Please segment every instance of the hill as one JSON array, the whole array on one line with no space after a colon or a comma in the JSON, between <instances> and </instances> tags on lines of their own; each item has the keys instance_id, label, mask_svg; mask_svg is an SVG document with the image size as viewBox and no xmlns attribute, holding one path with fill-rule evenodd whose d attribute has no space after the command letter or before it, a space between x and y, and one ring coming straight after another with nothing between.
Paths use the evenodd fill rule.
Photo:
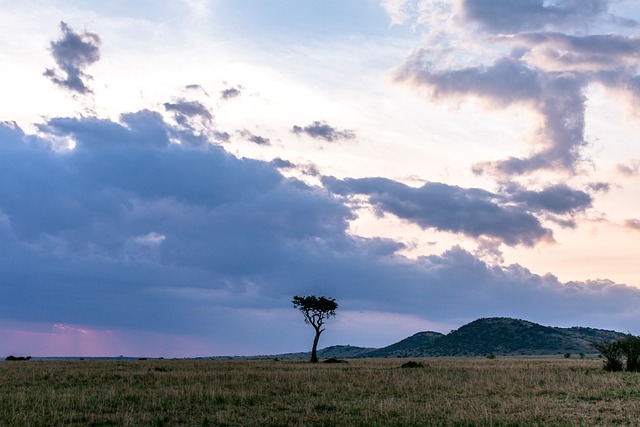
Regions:
<instances>
[{"instance_id":1,"label":"hill","mask_svg":"<svg viewBox=\"0 0 640 427\"><path fill-rule=\"evenodd\" d=\"M421 357L425 348L431 348L434 344L434 343L446 336L437 332L428 331L417 333L396 343L386 347L368 352L364 357Z\"/></svg>"},{"instance_id":2,"label":"hill","mask_svg":"<svg viewBox=\"0 0 640 427\"><path fill-rule=\"evenodd\" d=\"M484 318L472 322L450 333L423 350L423 356L481 356L490 354L499 355L547 355L571 353L592 353L593 349L590 345L590 340L599 340L605 338L614 339L622 335L616 332L587 328L562 328L545 326L519 319L505 318Z\"/></svg>"},{"instance_id":3,"label":"hill","mask_svg":"<svg viewBox=\"0 0 640 427\"><path fill-rule=\"evenodd\" d=\"M589 342L605 339L614 340L625 335L615 331L581 327L562 328L546 326L520 319L494 317L475 320L446 335L433 331L420 332L386 347L377 349L348 346L332 346L318 351L318 357L322 358L403 357L455 357L459 356L474 357L490 355L507 356L581 354L595 353ZM270 356L285 359L305 359L311 357L309 352Z\"/></svg>"}]
</instances>

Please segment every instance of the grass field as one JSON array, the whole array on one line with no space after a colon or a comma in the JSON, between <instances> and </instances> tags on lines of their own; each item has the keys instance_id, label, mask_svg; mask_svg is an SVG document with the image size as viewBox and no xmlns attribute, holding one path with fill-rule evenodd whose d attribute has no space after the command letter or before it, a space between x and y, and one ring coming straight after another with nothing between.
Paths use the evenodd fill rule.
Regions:
<instances>
[{"instance_id":1,"label":"grass field","mask_svg":"<svg viewBox=\"0 0 640 427\"><path fill-rule=\"evenodd\" d=\"M0 426L219 426L400 426L445 425L471 426L536 425L640 425L640 374L603 372L599 360L551 359L498 359L413 359L424 364L422 368L400 368L405 359L375 359L351 360L344 364L312 364L296 361L216 361L192 360L104 361L54 361L0 362Z\"/></svg>"}]
</instances>

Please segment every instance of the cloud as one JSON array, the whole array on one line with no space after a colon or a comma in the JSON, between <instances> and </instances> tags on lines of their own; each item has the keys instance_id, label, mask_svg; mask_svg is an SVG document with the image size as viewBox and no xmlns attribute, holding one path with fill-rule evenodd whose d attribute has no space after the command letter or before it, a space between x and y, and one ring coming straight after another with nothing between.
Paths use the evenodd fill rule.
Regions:
<instances>
[{"instance_id":1,"label":"cloud","mask_svg":"<svg viewBox=\"0 0 640 427\"><path fill-rule=\"evenodd\" d=\"M539 33L527 33L498 37L494 40L501 42L506 42L531 49L526 55L528 61L545 70L560 71L582 71L591 72L609 70L615 70L620 68L631 67L635 68L637 59L640 55L640 39L613 34L597 35L585 35L579 36L550 32L543 32Z\"/></svg>"},{"instance_id":2,"label":"cloud","mask_svg":"<svg viewBox=\"0 0 640 427\"><path fill-rule=\"evenodd\" d=\"M51 42L50 50L59 69L46 69L44 75L56 84L73 92L80 94L86 94L92 92L86 84L86 80L92 77L83 71L88 66L96 62L100 59L100 51L101 39L97 34L88 32L80 33L76 33L66 22L60 22L60 28L62 32L62 36L59 40Z\"/></svg>"},{"instance_id":3,"label":"cloud","mask_svg":"<svg viewBox=\"0 0 640 427\"><path fill-rule=\"evenodd\" d=\"M134 242L141 245L148 246L159 246L167 237L163 235L155 232L151 232L145 235L134 237Z\"/></svg>"},{"instance_id":4,"label":"cloud","mask_svg":"<svg viewBox=\"0 0 640 427\"><path fill-rule=\"evenodd\" d=\"M213 116L206 106L197 101L179 100L173 103L165 103L163 104L166 110L174 113L182 120L189 118L198 117L208 121L213 120Z\"/></svg>"},{"instance_id":5,"label":"cloud","mask_svg":"<svg viewBox=\"0 0 640 427\"><path fill-rule=\"evenodd\" d=\"M174 130L157 115L143 112L123 116L123 123L97 119L52 119L41 127L42 139L26 135L17 127L2 126L2 177L0 210L7 230L17 248L10 276L16 288L4 290L15 304L21 293L33 291L38 300L24 317L79 317L73 323L147 324L146 320L136 321L137 316L158 318L168 306L155 292L183 287L216 290L230 297L237 292L244 293L251 281L274 274L273 268L285 273L287 262L309 252L317 240L333 247L357 245L344 233L351 212L318 189L282 177L273 166L262 162L238 159L209 144L200 148L170 142L168 135ZM147 313L135 313L140 307L122 307L109 314L119 296L110 300L99 296L112 290L138 299L144 295L159 303L158 308L146 307ZM76 144L74 149L63 153L50 150L49 135L71 137ZM48 299L48 289L59 291L60 312ZM39 262L37 271L26 268L29 262ZM70 273L76 278L64 283ZM64 299L78 293L74 301ZM10 241L2 246L8 250Z\"/></svg>"},{"instance_id":6,"label":"cloud","mask_svg":"<svg viewBox=\"0 0 640 427\"><path fill-rule=\"evenodd\" d=\"M626 163L621 163L616 166L617 171L621 174L628 177L634 176L640 174L640 161L636 160L632 160Z\"/></svg>"},{"instance_id":7,"label":"cloud","mask_svg":"<svg viewBox=\"0 0 640 427\"><path fill-rule=\"evenodd\" d=\"M228 88L221 91L221 98L224 100L228 100L234 98L235 98L241 95L241 87L231 87L233 88Z\"/></svg>"},{"instance_id":8,"label":"cloud","mask_svg":"<svg viewBox=\"0 0 640 427\"><path fill-rule=\"evenodd\" d=\"M536 217L526 209L499 201L501 196L476 188L467 189L440 183L428 183L419 188L413 188L385 178L371 178L338 180L331 177L324 177L323 182L328 189L337 194L345 196L361 194L369 196L369 202L381 213L390 213L400 218L425 228L432 228L442 231L461 233L473 238L486 237L496 239L510 246L522 245L533 246L539 242L552 240L552 231L544 228ZM539 208L545 201L551 206L553 197L546 198L538 194L538 198L529 196L532 204L537 200Z\"/></svg>"},{"instance_id":9,"label":"cloud","mask_svg":"<svg viewBox=\"0 0 640 427\"><path fill-rule=\"evenodd\" d=\"M539 30L549 28L585 27L591 22L603 18L608 10L609 0L565 0L554 2L547 2L543 0L525 0L521 1L507 0L460 0L460 8L461 16L466 22L476 24L484 31L492 33L511 33L532 30Z\"/></svg>"},{"instance_id":10,"label":"cloud","mask_svg":"<svg viewBox=\"0 0 640 427\"><path fill-rule=\"evenodd\" d=\"M287 160L277 157L272 160L268 163L279 169L296 169L303 174L310 176L317 177L321 177L321 173L316 165L312 163L297 164Z\"/></svg>"},{"instance_id":11,"label":"cloud","mask_svg":"<svg viewBox=\"0 0 640 427\"><path fill-rule=\"evenodd\" d=\"M512 316L513 310L520 313L526 318L536 318L545 317L554 324L564 323L574 324L594 324L589 320L585 319L583 314L575 313L576 317L572 319L564 317L562 312L566 310L571 311L584 304L581 308L592 312L595 318L601 319L603 311L607 311L620 304L619 298L630 297L633 301L638 299L637 289L618 285L605 280L595 281L561 283L552 275L539 276L516 264L502 267L491 267L484 262L480 262L471 254L459 248L453 248L438 256L428 257L422 261L429 271L430 283L442 281L440 299L434 295L434 302L446 300L445 295L452 296L459 293L460 302L450 301L451 307L455 305L464 310L470 310L476 314L480 312L493 312ZM602 299L600 304L593 298L598 294ZM507 300L514 306L508 307L503 304Z\"/></svg>"},{"instance_id":12,"label":"cloud","mask_svg":"<svg viewBox=\"0 0 640 427\"><path fill-rule=\"evenodd\" d=\"M640 231L640 220L636 219L629 219L624 222L624 225L627 229L635 231Z\"/></svg>"},{"instance_id":13,"label":"cloud","mask_svg":"<svg viewBox=\"0 0 640 427\"><path fill-rule=\"evenodd\" d=\"M327 124L326 122L315 121L309 125L302 127L297 125L293 125L292 132L299 135L301 134L305 134L315 139L322 139L329 142L334 142L340 140L352 140L356 138L355 133L351 130L346 129L344 130L339 130Z\"/></svg>"},{"instance_id":14,"label":"cloud","mask_svg":"<svg viewBox=\"0 0 640 427\"><path fill-rule=\"evenodd\" d=\"M381 5L391 18L391 25L399 25L403 24L410 19L414 12L414 4L412 0L381 0Z\"/></svg>"},{"instance_id":15,"label":"cloud","mask_svg":"<svg viewBox=\"0 0 640 427\"><path fill-rule=\"evenodd\" d=\"M545 211L557 214L574 214L586 210L592 206L593 199L589 194L583 191L573 189L564 184L558 184L547 187L540 191L525 190L519 187L507 189L512 201L524 204L528 209L538 212Z\"/></svg>"},{"instance_id":16,"label":"cloud","mask_svg":"<svg viewBox=\"0 0 640 427\"><path fill-rule=\"evenodd\" d=\"M210 110L202 103L198 101L191 101L184 99L179 99L174 102L168 102L163 104L166 111L173 113L173 117L177 125L171 133L174 140L195 145L207 144L212 142L219 143L228 142L230 139L230 133L216 129L213 122L214 117Z\"/></svg>"},{"instance_id":17,"label":"cloud","mask_svg":"<svg viewBox=\"0 0 640 427\"><path fill-rule=\"evenodd\" d=\"M582 213L592 207L593 199L591 195L584 191L571 188L565 184L559 184L551 185L541 190L527 190L516 184L511 183L503 188L501 192L509 203L516 203L524 209L540 217L554 222L565 228L576 228L575 216L579 213ZM604 183L596 183L589 187L592 191L606 191L608 185Z\"/></svg>"},{"instance_id":18,"label":"cloud","mask_svg":"<svg viewBox=\"0 0 640 427\"><path fill-rule=\"evenodd\" d=\"M571 0L550 3L539 0L515 1L461 0L457 2L446 2L450 18L429 29L430 46L416 48L395 72L396 80L425 90L428 97L436 101L474 99L482 100L487 107L505 109L515 105L528 107L541 117L540 126L531 138L533 145L529 154L522 157L513 156L497 161L480 161L473 167L476 173L490 172L502 176L526 175L545 169L574 175L585 162L584 149L589 144L585 139L585 115L588 87L594 82L640 100L640 87L637 74L637 59L640 54L640 42L637 37L614 34L588 34L588 22L620 22L608 12L609 2L605 0L584 2ZM474 28L494 34L488 37ZM458 26L449 25L454 20Z\"/></svg>"},{"instance_id":19,"label":"cloud","mask_svg":"<svg viewBox=\"0 0 640 427\"><path fill-rule=\"evenodd\" d=\"M254 143L258 145L266 146L270 145L270 139L266 137L261 136L252 134L252 133L246 130L239 131L240 135L245 138L249 141Z\"/></svg>"},{"instance_id":20,"label":"cloud","mask_svg":"<svg viewBox=\"0 0 640 427\"><path fill-rule=\"evenodd\" d=\"M147 110L122 115L119 121L91 117L53 118L40 125L38 134L28 134L13 123L0 124L0 262L4 285L0 287L1 324L72 325L87 331L113 331L109 334L95 333L89 347L64 347L78 356L95 351L125 353L115 342L143 343L157 355L186 355L175 343L178 336L191 343L192 355L278 352L284 348L303 349L309 333L289 304L292 295L317 293L335 296L347 312L384 312L450 324L485 316L513 316L551 324L565 323L630 329L638 317L640 290L604 281L561 283L553 276L538 276L517 265L490 265L457 246L441 254L410 260L397 254L404 246L394 240L353 236L347 231L356 214L336 195L366 194L374 206L420 225L473 236L486 236L511 244L533 245L551 235L525 207L566 212L586 206L579 193L564 189L520 196L526 200L514 205L507 195L432 183L416 189L385 179L322 180L330 191L282 175L277 168L293 166L287 161L264 162L234 157L215 144L176 143L175 138L188 138L187 131L165 122L159 113ZM74 141L73 149L54 149L61 137ZM555 196L570 194L571 202L557 207ZM354 331L343 325L339 336L353 336ZM10 341L0 340L0 352L9 350ZM28 348L43 352L42 340ZM13 337L17 333L1 331L0 335ZM140 352L140 344L127 347ZM53 342L47 349L59 349Z\"/></svg>"},{"instance_id":21,"label":"cloud","mask_svg":"<svg viewBox=\"0 0 640 427\"><path fill-rule=\"evenodd\" d=\"M278 157L270 161L269 163L275 167L279 169L286 169L295 168L296 166L295 164L290 161L282 159Z\"/></svg>"},{"instance_id":22,"label":"cloud","mask_svg":"<svg viewBox=\"0 0 640 427\"><path fill-rule=\"evenodd\" d=\"M546 72L533 68L520 58L514 57L503 57L488 66L475 66L443 71L432 69L428 59L429 51L420 49L407 59L396 75L398 80L429 89L433 98L437 100L449 97L475 97L487 100L494 105L503 108L517 104L527 105L539 112L543 119L540 129L539 148L528 157L522 158L513 157L497 162L481 162L476 167L475 171L491 170L496 173L507 175L522 175L541 169L557 169L571 172L582 158L581 150L586 144L584 137L584 119L586 99L582 91L586 81L580 76L564 73Z\"/></svg>"},{"instance_id":23,"label":"cloud","mask_svg":"<svg viewBox=\"0 0 640 427\"><path fill-rule=\"evenodd\" d=\"M588 187L591 191L596 192L605 192L605 193L609 191L611 186L609 183L603 182L593 182L588 185Z\"/></svg>"}]
</instances>

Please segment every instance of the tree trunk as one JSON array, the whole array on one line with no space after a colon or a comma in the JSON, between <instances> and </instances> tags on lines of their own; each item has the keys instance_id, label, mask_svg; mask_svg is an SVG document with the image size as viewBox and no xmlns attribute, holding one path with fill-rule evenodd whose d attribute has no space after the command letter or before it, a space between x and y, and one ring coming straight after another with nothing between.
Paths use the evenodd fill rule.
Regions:
<instances>
[{"instance_id":1,"label":"tree trunk","mask_svg":"<svg viewBox=\"0 0 640 427\"><path fill-rule=\"evenodd\" d=\"M311 354L311 358L310 362L312 363L316 363L318 362L317 353L317 347L322 330L320 329L316 329L316 333L314 338L312 350Z\"/></svg>"}]
</instances>

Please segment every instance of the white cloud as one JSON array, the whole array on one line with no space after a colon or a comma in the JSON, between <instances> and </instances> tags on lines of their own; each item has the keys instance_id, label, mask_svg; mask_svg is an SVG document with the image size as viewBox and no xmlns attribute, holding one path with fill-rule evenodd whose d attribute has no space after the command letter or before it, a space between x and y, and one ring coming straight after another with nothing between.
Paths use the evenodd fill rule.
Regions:
<instances>
[{"instance_id":1,"label":"white cloud","mask_svg":"<svg viewBox=\"0 0 640 427\"><path fill-rule=\"evenodd\" d=\"M392 25L399 25L403 24L411 17L412 13L409 7L413 6L414 0L381 0L381 5L390 16Z\"/></svg>"},{"instance_id":2,"label":"white cloud","mask_svg":"<svg viewBox=\"0 0 640 427\"><path fill-rule=\"evenodd\" d=\"M162 245L160 244L167 238L162 234L154 232L151 232L143 236L138 236L133 239L134 242L141 245L156 246Z\"/></svg>"}]
</instances>

